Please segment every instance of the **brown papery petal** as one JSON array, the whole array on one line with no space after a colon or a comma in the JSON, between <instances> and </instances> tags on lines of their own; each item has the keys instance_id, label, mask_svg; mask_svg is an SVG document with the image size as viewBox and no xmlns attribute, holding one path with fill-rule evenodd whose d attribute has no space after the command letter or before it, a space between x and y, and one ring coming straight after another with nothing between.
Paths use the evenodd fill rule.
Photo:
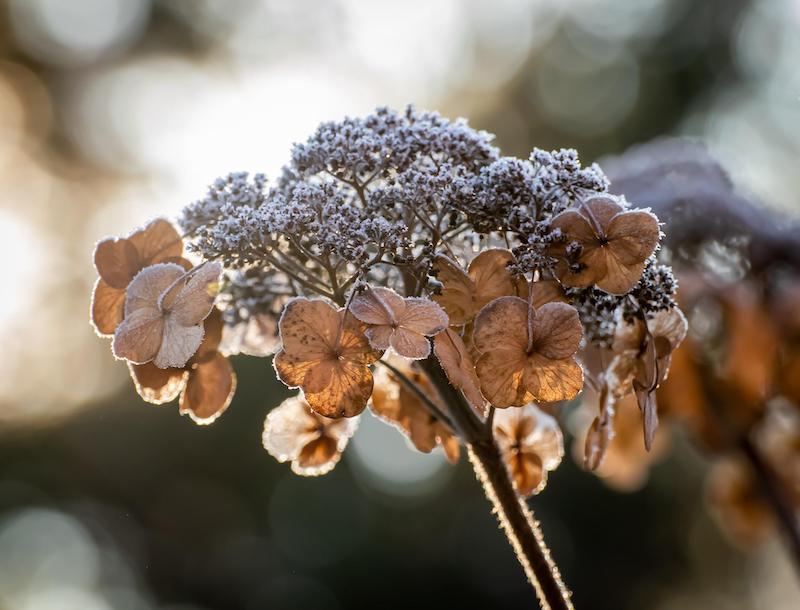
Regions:
<instances>
[{"instance_id":1,"label":"brown papery petal","mask_svg":"<svg viewBox=\"0 0 800 610\"><path fill-rule=\"evenodd\" d=\"M511 406L521 406L531 401L534 397L528 390L523 381L524 372L527 365L527 358L524 351L497 349L483 354L476 363L476 373L481 383L480 388L481 392L492 405L499 408L503 408Z\"/></svg>"},{"instance_id":2,"label":"brown papery petal","mask_svg":"<svg viewBox=\"0 0 800 610\"><path fill-rule=\"evenodd\" d=\"M605 270L603 276L595 281L598 288L610 294L619 295L624 295L634 288L641 278L646 264L644 261L631 265L626 265L622 264L611 249L608 247L596 251L603 254L604 260L602 267Z\"/></svg>"},{"instance_id":3,"label":"brown papery petal","mask_svg":"<svg viewBox=\"0 0 800 610\"><path fill-rule=\"evenodd\" d=\"M490 249L482 252L472 261L469 267L469 276L474 283L474 312L477 312L489 302L499 297L517 295L517 283L509 271L508 265L516 260L510 251L502 249Z\"/></svg>"},{"instance_id":4,"label":"brown papery petal","mask_svg":"<svg viewBox=\"0 0 800 610\"><path fill-rule=\"evenodd\" d=\"M373 379L372 374L368 368L360 364L348 361L337 361L333 363L323 362L310 369L306 377L306 384L311 376L322 379L324 383L316 382L308 386L303 386L305 398L311 408L316 412L329 418L354 417L363 411L372 392L373 386Z\"/></svg>"},{"instance_id":5,"label":"brown papery petal","mask_svg":"<svg viewBox=\"0 0 800 610\"><path fill-rule=\"evenodd\" d=\"M583 370L574 359L551 360L537 354L534 354L528 358L524 374L524 383L529 392L533 395L534 399L540 402L555 402L572 399L579 393L583 386Z\"/></svg>"},{"instance_id":6,"label":"brown papery petal","mask_svg":"<svg viewBox=\"0 0 800 610\"><path fill-rule=\"evenodd\" d=\"M448 317L444 309L438 304L427 299L410 297L405 300L405 311L398 316L397 320L399 325L404 328L417 333L428 336L433 336L448 326Z\"/></svg>"},{"instance_id":7,"label":"brown papery petal","mask_svg":"<svg viewBox=\"0 0 800 610\"><path fill-rule=\"evenodd\" d=\"M543 305L550 302L567 302L564 291L556 280L540 280L530 284L530 288L533 292L533 306L538 309ZM527 286L525 290L519 296L527 299Z\"/></svg>"},{"instance_id":8,"label":"brown papery petal","mask_svg":"<svg viewBox=\"0 0 800 610\"><path fill-rule=\"evenodd\" d=\"M125 312L126 317L136 310L144 308L158 309L158 300L162 293L184 274L184 270L179 265L171 263L163 263L150 266L141 270L129 284L126 291Z\"/></svg>"},{"instance_id":9,"label":"brown papery petal","mask_svg":"<svg viewBox=\"0 0 800 610\"><path fill-rule=\"evenodd\" d=\"M221 341L224 327L221 311L214 307L208 317L204 320L203 324L204 334L202 342L195 356L196 361L200 361L214 356Z\"/></svg>"},{"instance_id":10,"label":"brown papery petal","mask_svg":"<svg viewBox=\"0 0 800 610\"><path fill-rule=\"evenodd\" d=\"M158 405L169 402L176 399L185 386L185 381L188 374L184 369L161 369L150 363L139 365L129 364L129 370L138 394L147 402Z\"/></svg>"},{"instance_id":11,"label":"brown papery petal","mask_svg":"<svg viewBox=\"0 0 800 610\"><path fill-rule=\"evenodd\" d=\"M236 378L229 360L221 354L217 353L213 358L197 365L189 372L186 387L181 397L180 408L180 414L188 414L195 423L203 425L209 424L216 420L229 406L234 394L236 385Z\"/></svg>"},{"instance_id":12,"label":"brown papery petal","mask_svg":"<svg viewBox=\"0 0 800 610\"><path fill-rule=\"evenodd\" d=\"M287 304L279 322L280 333L284 350L299 358L310 359L318 358L327 356L333 348L340 324L340 316L336 309L324 301L297 298Z\"/></svg>"},{"instance_id":13,"label":"brown papery petal","mask_svg":"<svg viewBox=\"0 0 800 610\"><path fill-rule=\"evenodd\" d=\"M513 478L515 486L519 494L525 497L535 494L542 490L546 484L546 471L543 469L541 460L538 455L531 453L522 453L510 457L507 462Z\"/></svg>"},{"instance_id":14,"label":"brown papery petal","mask_svg":"<svg viewBox=\"0 0 800 610\"><path fill-rule=\"evenodd\" d=\"M431 298L443 307L448 315L450 324L457 325L462 325L469 321L474 314L473 292L474 288L473 281L459 265L446 256L440 254L435 257L433 264L433 272L438 280L443 286L440 294L435 295Z\"/></svg>"},{"instance_id":15,"label":"brown papery petal","mask_svg":"<svg viewBox=\"0 0 800 610\"><path fill-rule=\"evenodd\" d=\"M660 231L657 217L651 213L643 210L637 210L622 213L612 218L607 230L607 238L609 242L609 246L622 264L629 265L640 263L652 255L659 241Z\"/></svg>"},{"instance_id":16,"label":"brown papery petal","mask_svg":"<svg viewBox=\"0 0 800 610\"><path fill-rule=\"evenodd\" d=\"M606 231L613 218L624 211L624 208L614 199L604 195L598 195L586 199L583 204L579 207L579 212L588 219L591 215L598 224Z\"/></svg>"},{"instance_id":17,"label":"brown papery petal","mask_svg":"<svg viewBox=\"0 0 800 610\"><path fill-rule=\"evenodd\" d=\"M167 261L168 259L180 257L183 251L183 244L180 236L172 225L164 219L155 219L148 224L144 230L133 233L128 239L136 248L143 265L147 265Z\"/></svg>"},{"instance_id":18,"label":"brown papery petal","mask_svg":"<svg viewBox=\"0 0 800 610\"><path fill-rule=\"evenodd\" d=\"M122 322L124 315L125 292L123 289L113 288L99 277L93 289L91 307L91 320L96 332L102 336L109 336L113 335L118 325Z\"/></svg>"},{"instance_id":19,"label":"brown papery petal","mask_svg":"<svg viewBox=\"0 0 800 610\"><path fill-rule=\"evenodd\" d=\"M262 442L265 449L280 462L290 461L296 459L305 445L318 438L320 423L302 397L298 395L288 398L277 407L270 411L265 420L262 438Z\"/></svg>"},{"instance_id":20,"label":"brown papery petal","mask_svg":"<svg viewBox=\"0 0 800 610\"><path fill-rule=\"evenodd\" d=\"M527 350L527 331L529 306L526 301L518 297L509 296L496 299L484 307L476 317L473 338L474 345L480 353L495 349L515 349L523 351Z\"/></svg>"},{"instance_id":21,"label":"brown papery petal","mask_svg":"<svg viewBox=\"0 0 800 610\"><path fill-rule=\"evenodd\" d=\"M223 269L218 262L202 264L191 276L186 284L178 293L174 301L169 307L171 316L177 324L188 327L199 324L210 314L219 291L219 279ZM166 307L166 296L164 302Z\"/></svg>"},{"instance_id":22,"label":"brown papery petal","mask_svg":"<svg viewBox=\"0 0 800 610\"><path fill-rule=\"evenodd\" d=\"M547 303L535 312L533 342L535 351L550 359L562 359L573 355L578 349L582 336L582 327L576 308L564 303Z\"/></svg>"},{"instance_id":23,"label":"brown papery petal","mask_svg":"<svg viewBox=\"0 0 800 610\"><path fill-rule=\"evenodd\" d=\"M404 312L406 307L403 297L388 288L378 287L368 289L354 297L350 303L349 310L356 318L365 323L375 325L389 325L397 321Z\"/></svg>"},{"instance_id":24,"label":"brown papery petal","mask_svg":"<svg viewBox=\"0 0 800 610\"><path fill-rule=\"evenodd\" d=\"M293 469L297 473L302 475L311 470L316 470L329 464L336 458L338 458L337 444L335 440L326 436L321 437L305 445L296 459L296 468L293 464Z\"/></svg>"},{"instance_id":25,"label":"brown papery petal","mask_svg":"<svg viewBox=\"0 0 800 610\"><path fill-rule=\"evenodd\" d=\"M124 319L122 323L117 327L112 344L112 350L116 358L125 359L135 364L142 364L153 360L160 349L164 330L164 319L156 308L142 308L134 311Z\"/></svg>"},{"instance_id":26,"label":"brown papery petal","mask_svg":"<svg viewBox=\"0 0 800 610\"><path fill-rule=\"evenodd\" d=\"M476 411L483 415L486 409L485 400L480 391L480 382L475 372L475 366L461 337L451 329L447 329L434 337L434 353L452 385L462 391L467 400Z\"/></svg>"},{"instance_id":27,"label":"brown papery petal","mask_svg":"<svg viewBox=\"0 0 800 610\"><path fill-rule=\"evenodd\" d=\"M400 327L392 331L390 342L391 346L397 354L406 358L417 360L424 359L430 354L431 348L429 339L425 335Z\"/></svg>"},{"instance_id":28,"label":"brown papery petal","mask_svg":"<svg viewBox=\"0 0 800 610\"><path fill-rule=\"evenodd\" d=\"M124 289L139 270L141 266L137 249L129 240L123 239L108 238L98 243L94 253L94 264L101 278L112 288Z\"/></svg>"}]
</instances>

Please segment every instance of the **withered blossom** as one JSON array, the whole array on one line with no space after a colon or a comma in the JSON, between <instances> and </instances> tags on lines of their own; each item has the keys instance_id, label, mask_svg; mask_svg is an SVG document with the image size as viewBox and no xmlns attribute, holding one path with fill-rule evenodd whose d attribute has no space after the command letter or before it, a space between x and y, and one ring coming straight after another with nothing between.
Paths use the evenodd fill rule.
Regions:
<instances>
[{"instance_id":1,"label":"withered blossom","mask_svg":"<svg viewBox=\"0 0 800 610\"><path fill-rule=\"evenodd\" d=\"M217 293L221 266L216 263L205 263L187 273L182 266L172 263L160 263L145 268L136 275L126 289L124 319L115 332L112 348L116 357L124 359L134 364L142 364L152 361L158 368L183 367L192 355L198 350L203 338L203 320L211 313Z\"/></svg>"},{"instance_id":2,"label":"withered blossom","mask_svg":"<svg viewBox=\"0 0 800 610\"><path fill-rule=\"evenodd\" d=\"M566 209L551 220L551 228L560 231L562 239L552 244L549 252L556 260L555 273L559 280L567 286L584 287L595 285L603 291L613 294L626 294L640 281L647 260L655 251L660 235L658 220L651 212L643 210L626 210L615 197L607 195L598 195L587 199L575 208Z\"/></svg>"},{"instance_id":3,"label":"withered blossom","mask_svg":"<svg viewBox=\"0 0 800 610\"><path fill-rule=\"evenodd\" d=\"M461 391L471 406L479 413L484 415L486 410L486 402L480 390L480 381L475 371L475 364L461 336L453 330L448 328L438 334L434 338L434 352L451 385Z\"/></svg>"},{"instance_id":4,"label":"withered blossom","mask_svg":"<svg viewBox=\"0 0 800 610\"><path fill-rule=\"evenodd\" d=\"M556 420L533 404L528 404L520 408L503 410L496 413L493 424L495 437L506 466L519 494L526 497L541 492L547 483L547 473L557 468L564 454L563 435Z\"/></svg>"},{"instance_id":5,"label":"withered blossom","mask_svg":"<svg viewBox=\"0 0 800 610\"><path fill-rule=\"evenodd\" d=\"M330 472L340 460L342 453L358 426L358 417L343 419L330 419L315 413L304 400L301 394L288 398L270 412L265 419L262 437L262 442L265 449L280 462L291 461L291 468L294 473L304 476L318 476Z\"/></svg>"},{"instance_id":6,"label":"withered blossom","mask_svg":"<svg viewBox=\"0 0 800 610\"><path fill-rule=\"evenodd\" d=\"M474 344L481 355L476 364L476 372L481 382L481 392L494 407L522 406L532 401L553 402L575 398L583 385L583 371L574 358L579 346L582 333L577 311L565 303L548 303L537 309L520 297L502 297L493 301L482 310L475 320Z\"/></svg>"},{"instance_id":7,"label":"withered blossom","mask_svg":"<svg viewBox=\"0 0 800 610\"><path fill-rule=\"evenodd\" d=\"M171 401L180 396L179 413L187 415L197 424L206 425L212 423L227 409L234 395L236 384L236 376L228 358L218 351L223 331L223 322L221 313L215 308L203 323L204 329L203 340L196 354L181 368L160 368L151 362L144 364L129 364L129 370L137 391L144 400L153 404L163 404Z\"/></svg>"},{"instance_id":8,"label":"withered blossom","mask_svg":"<svg viewBox=\"0 0 800 610\"><path fill-rule=\"evenodd\" d=\"M319 414L328 417L353 417L363 411L373 390L373 376L368 366L382 357L382 352L371 347L364 332L367 326L343 309L338 309L324 301L298 298L288 302L279 323L282 345L274 360L274 367L279 377L287 386L302 389L305 399L311 408Z\"/></svg>"},{"instance_id":9,"label":"withered blossom","mask_svg":"<svg viewBox=\"0 0 800 610\"><path fill-rule=\"evenodd\" d=\"M370 287L353 298L348 309L357 319L369 325L365 332L372 347L383 352L391 347L398 355L411 359L422 359L427 357L431 350L429 338L448 326L448 316L439 305L427 299L414 297L403 298L390 288Z\"/></svg>"},{"instance_id":10,"label":"withered blossom","mask_svg":"<svg viewBox=\"0 0 800 610\"><path fill-rule=\"evenodd\" d=\"M155 219L142 229L135 231L125 238L108 238L99 242L95 248L94 263L99 275L93 289L91 305L91 319L97 333L103 336L112 336L124 316L125 290L135 275L145 267L159 262L175 262L184 265L180 258L183 251L183 243L180 236L171 224L163 219Z\"/></svg>"}]
</instances>

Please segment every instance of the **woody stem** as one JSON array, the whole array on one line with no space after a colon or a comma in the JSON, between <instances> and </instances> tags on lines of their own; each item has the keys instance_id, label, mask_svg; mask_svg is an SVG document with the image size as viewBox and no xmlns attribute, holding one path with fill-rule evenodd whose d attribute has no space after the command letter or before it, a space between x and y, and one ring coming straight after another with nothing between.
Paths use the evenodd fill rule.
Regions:
<instances>
[{"instance_id":1,"label":"woody stem","mask_svg":"<svg viewBox=\"0 0 800 610\"><path fill-rule=\"evenodd\" d=\"M537 595L542 610L574 610L568 590L565 585L545 543L540 527L526 503L516 493L491 430L474 412L459 391L451 385L435 357L428 357L421 365L447 405L456 428L460 431L466 444L470 461L487 497L491 503L504 532Z\"/></svg>"}]
</instances>

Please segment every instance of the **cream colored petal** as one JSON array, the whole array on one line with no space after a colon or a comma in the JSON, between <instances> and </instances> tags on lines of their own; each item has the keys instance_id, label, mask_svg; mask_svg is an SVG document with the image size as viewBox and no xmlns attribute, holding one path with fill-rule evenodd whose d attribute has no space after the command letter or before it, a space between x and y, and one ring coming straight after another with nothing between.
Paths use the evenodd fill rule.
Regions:
<instances>
[{"instance_id":1,"label":"cream colored petal","mask_svg":"<svg viewBox=\"0 0 800 610\"><path fill-rule=\"evenodd\" d=\"M161 368L185 366L187 362L197 351L202 341L204 332L202 325L187 327L177 323L170 314L164 319L162 344L153 360L154 364Z\"/></svg>"},{"instance_id":2,"label":"cream colored petal","mask_svg":"<svg viewBox=\"0 0 800 610\"><path fill-rule=\"evenodd\" d=\"M303 447L319 437L319 423L301 395L286 398L278 407L271 410L265 420L262 438L262 442L265 449L280 462L290 461L296 459Z\"/></svg>"},{"instance_id":3,"label":"cream colored petal","mask_svg":"<svg viewBox=\"0 0 800 610\"><path fill-rule=\"evenodd\" d=\"M405 304L403 298L392 289L380 287L372 288L370 287L352 299L349 310L356 318L365 323L375 325L389 325L398 320L405 310Z\"/></svg>"},{"instance_id":4,"label":"cream colored petal","mask_svg":"<svg viewBox=\"0 0 800 610\"><path fill-rule=\"evenodd\" d=\"M116 358L125 359L136 364L143 364L154 359L160 348L165 325L162 315L158 309L150 307L137 309L125 318L121 324L117 327L112 344L112 350Z\"/></svg>"},{"instance_id":5,"label":"cream colored petal","mask_svg":"<svg viewBox=\"0 0 800 610\"><path fill-rule=\"evenodd\" d=\"M405 312L398 317L399 326L406 329L423 335L432 336L436 334L447 327L449 322L447 314L440 305L427 299L410 297L405 300Z\"/></svg>"},{"instance_id":6,"label":"cream colored petal","mask_svg":"<svg viewBox=\"0 0 800 610\"><path fill-rule=\"evenodd\" d=\"M391 333L390 342L391 346L397 354L406 358L417 360L426 358L431 352L430 340L422 334L401 327L396 329Z\"/></svg>"},{"instance_id":7,"label":"cream colored petal","mask_svg":"<svg viewBox=\"0 0 800 610\"><path fill-rule=\"evenodd\" d=\"M393 330L391 326L385 325L380 326L372 326L367 328L364 332L368 340L371 347L378 350L384 351L389 348Z\"/></svg>"},{"instance_id":8,"label":"cream colored petal","mask_svg":"<svg viewBox=\"0 0 800 610\"><path fill-rule=\"evenodd\" d=\"M202 264L191 276L186 284L180 290L169 308L172 317L176 323L186 327L190 327L199 324L210 314L219 290L219 279L223 268L218 262ZM165 296L164 301L165 305L167 300Z\"/></svg>"},{"instance_id":9,"label":"cream colored petal","mask_svg":"<svg viewBox=\"0 0 800 610\"><path fill-rule=\"evenodd\" d=\"M170 402L179 396L180 392L184 389L187 373L184 369L164 369L156 367L153 362L140 365L129 364L129 370L138 394L147 402L158 405Z\"/></svg>"},{"instance_id":10,"label":"cream colored petal","mask_svg":"<svg viewBox=\"0 0 800 610\"><path fill-rule=\"evenodd\" d=\"M158 307L158 301L161 294L185 273L181 266L173 263L160 263L142 269L133 279L128 286L126 291L125 312L126 318L132 312L141 308L153 308Z\"/></svg>"}]
</instances>

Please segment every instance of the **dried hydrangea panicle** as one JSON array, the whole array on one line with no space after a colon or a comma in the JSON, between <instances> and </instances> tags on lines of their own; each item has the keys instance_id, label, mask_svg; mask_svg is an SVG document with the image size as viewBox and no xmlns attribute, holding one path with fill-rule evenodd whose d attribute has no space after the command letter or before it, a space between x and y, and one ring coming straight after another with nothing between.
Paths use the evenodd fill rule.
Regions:
<instances>
[{"instance_id":1,"label":"dried hydrangea panicle","mask_svg":"<svg viewBox=\"0 0 800 610\"><path fill-rule=\"evenodd\" d=\"M481 309L492 300L502 296L527 296L527 287L524 278L512 276L508 266L516 261L511 251L500 249L489 249L482 252L472 260L466 273L460 266L447 256L440 254L435 257L432 270L433 274L442 285L441 293L432 298L444 308L450 319L450 324L459 326L470 322Z\"/></svg>"},{"instance_id":2,"label":"dried hydrangea panicle","mask_svg":"<svg viewBox=\"0 0 800 610\"><path fill-rule=\"evenodd\" d=\"M660 236L658 220L654 214L644 210L626 210L613 196L601 195L588 198L577 207L566 209L551 220L552 229L560 231L563 238L550 246L550 255L556 258L555 274L564 285L574 287L587 287L594 284L603 291L613 294L627 294L641 278L647 259L655 252Z\"/></svg>"},{"instance_id":3,"label":"dried hydrangea panicle","mask_svg":"<svg viewBox=\"0 0 800 610\"><path fill-rule=\"evenodd\" d=\"M618 380L614 389L620 395L624 395L631 386L636 394L643 417L645 447L650 450L658 423L658 419L655 390L668 376L672 353L680 344L686 336L688 325L685 317L679 308L674 307L669 309L659 311L647 317L646 322L637 318L630 324L622 323L618 324L613 345L614 357L608 370Z\"/></svg>"},{"instance_id":4,"label":"dried hydrangea panicle","mask_svg":"<svg viewBox=\"0 0 800 610\"><path fill-rule=\"evenodd\" d=\"M476 372L481 384L481 392L494 407L522 406L532 401L555 402L574 398L582 388L584 373L574 357L581 340L582 330L576 309L564 303L547 303L537 310L520 297L500 297L483 308L475 320L474 344L481 355L476 364Z\"/></svg>"},{"instance_id":5,"label":"dried hydrangea panicle","mask_svg":"<svg viewBox=\"0 0 800 610\"><path fill-rule=\"evenodd\" d=\"M351 417L362 413L373 390L373 378L369 365L381 358L382 352L371 347L365 333L366 325L344 310L336 308L325 301L296 298L288 303L279 322L282 347L275 357L273 363L279 378L289 387L302 389L306 400L310 407L319 414L328 417Z\"/></svg>"},{"instance_id":6,"label":"dried hydrangea panicle","mask_svg":"<svg viewBox=\"0 0 800 610\"><path fill-rule=\"evenodd\" d=\"M473 360L461 336L453 330L448 328L438 334L434 338L434 353L446 375L451 385L461 391L466 399L476 412L482 415L486 414L486 401L480 390L480 381L477 376Z\"/></svg>"},{"instance_id":7,"label":"dried hydrangea panicle","mask_svg":"<svg viewBox=\"0 0 800 610\"><path fill-rule=\"evenodd\" d=\"M197 352L183 368L159 368L153 362L137 365L129 363L129 369L137 391L144 400L153 404L163 404L171 401L180 396L180 413L189 416L196 424L207 425L216 420L229 406L235 392L236 377L228 358L218 351L223 329L222 314L215 308L204 322L204 338Z\"/></svg>"},{"instance_id":8,"label":"dried hydrangea panicle","mask_svg":"<svg viewBox=\"0 0 800 610\"><path fill-rule=\"evenodd\" d=\"M424 359L431 353L429 338L448 326L448 316L439 304L426 299L414 297L403 298L392 289L380 287L374 288L370 287L352 299L348 310L358 319L369 325L365 332L371 346L378 350L384 351L391 347L398 355L411 359Z\"/></svg>"},{"instance_id":9,"label":"dried hydrangea panicle","mask_svg":"<svg viewBox=\"0 0 800 610\"><path fill-rule=\"evenodd\" d=\"M109 238L97 243L94 254L94 263L99 275L92 294L91 311L91 319L97 333L103 336L112 336L124 316L125 289L137 273L147 266L162 262L177 262L183 251L183 243L180 236L171 224L162 218L151 221L144 229L135 231L126 238Z\"/></svg>"},{"instance_id":10,"label":"dried hydrangea panicle","mask_svg":"<svg viewBox=\"0 0 800 610\"><path fill-rule=\"evenodd\" d=\"M200 346L203 336L203 320L211 313L219 286L218 282L222 267L217 263L205 263L187 273L180 265L172 263L159 263L145 268L136 275L126 290L125 315L122 323L116 329L112 347L115 356L136 364L142 364L152 361L159 368L183 367Z\"/></svg>"},{"instance_id":11,"label":"dried hydrangea panicle","mask_svg":"<svg viewBox=\"0 0 800 610\"><path fill-rule=\"evenodd\" d=\"M415 448L424 453L430 453L437 445L441 445L449 462L456 463L460 455L459 439L446 423L437 418L423 403L419 396L393 373L383 368L376 373L376 383L371 400L372 410L378 417L395 426L404 433ZM394 360L392 365L397 369L443 412L447 411L434 387L423 373L413 368L406 361Z\"/></svg>"},{"instance_id":12,"label":"dried hydrangea panicle","mask_svg":"<svg viewBox=\"0 0 800 610\"><path fill-rule=\"evenodd\" d=\"M338 462L349 440L356 431L358 424L358 417L343 419L331 419L314 413L301 395L288 398L266 416L262 437L262 442L265 449L280 462L291 461L291 468L294 473L305 476L318 476L330 472Z\"/></svg>"},{"instance_id":13,"label":"dried hydrangea panicle","mask_svg":"<svg viewBox=\"0 0 800 610\"><path fill-rule=\"evenodd\" d=\"M523 407L498 411L493 422L494 435L504 461L518 493L525 497L538 493L543 490L547 482L547 473L556 469L560 463L564 454L563 437L561 430L555 418L545 413L532 403Z\"/></svg>"}]
</instances>

